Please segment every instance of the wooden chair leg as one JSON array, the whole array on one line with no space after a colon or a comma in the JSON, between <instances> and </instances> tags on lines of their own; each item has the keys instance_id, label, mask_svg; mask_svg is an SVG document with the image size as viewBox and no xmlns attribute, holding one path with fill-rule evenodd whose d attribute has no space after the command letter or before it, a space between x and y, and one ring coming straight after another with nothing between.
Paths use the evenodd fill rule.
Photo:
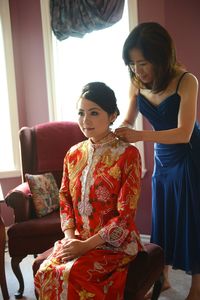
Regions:
<instances>
[{"instance_id":1,"label":"wooden chair leg","mask_svg":"<svg viewBox=\"0 0 200 300\"><path fill-rule=\"evenodd\" d=\"M0 284L2 292L3 298L4 300L8 300L9 298L8 290L6 281L5 270L4 258L4 254L3 252L3 256L1 252L0 259Z\"/></svg>"},{"instance_id":2,"label":"wooden chair leg","mask_svg":"<svg viewBox=\"0 0 200 300\"><path fill-rule=\"evenodd\" d=\"M151 300L157 300L161 292L164 280L163 274L161 274L160 278L154 283L152 295Z\"/></svg>"},{"instance_id":3,"label":"wooden chair leg","mask_svg":"<svg viewBox=\"0 0 200 300\"><path fill-rule=\"evenodd\" d=\"M23 257L14 257L11 259L11 263L12 269L19 283L19 288L17 292L16 294L15 292L15 298L17 299L21 299L23 297L24 289L24 282L22 273L20 267L20 263L23 259L25 256Z\"/></svg>"},{"instance_id":4,"label":"wooden chair leg","mask_svg":"<svg viewBox=\"0 0 200 300\"><path fill-rule=\"evenodd\" d=\"M4 223L0 215L0 285L2 292L3 298L4 300L8 300L9 298L9 297L6 280L5 271L5 228Z\"/></svg>"}]
</instances>

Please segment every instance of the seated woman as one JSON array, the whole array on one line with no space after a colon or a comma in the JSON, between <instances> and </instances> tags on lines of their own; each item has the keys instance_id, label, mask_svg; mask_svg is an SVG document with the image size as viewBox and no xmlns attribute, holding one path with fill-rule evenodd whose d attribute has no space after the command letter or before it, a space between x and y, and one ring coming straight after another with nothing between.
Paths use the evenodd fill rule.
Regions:
<instances>
[{"instance_id":1,"label":"seated woman","mask_svg":"<svg viewBox=\"0 0 200 300\"><path fill-rule=\"evenodd\" d=\"M134 221L138 200L140 195L141 173L141 162L139 152L136 147L118 139L110 129L110 125L114 122L119 113L114 92L106 84L99 82L92 82L85 86L77 103L78 115L78 122L81 130L88 139L74 146L68 151L64 160L63 177L60 192L60 206L61 224L65 237L61 240L56 242L52 253L41 265L35 277L35 286L41 300L70 299L68 300L88 299L99 300L124 299L123 295L128 267L128 263L135 258L138 252L143 248L137 228Z\"/></svg>"}]
</instances>

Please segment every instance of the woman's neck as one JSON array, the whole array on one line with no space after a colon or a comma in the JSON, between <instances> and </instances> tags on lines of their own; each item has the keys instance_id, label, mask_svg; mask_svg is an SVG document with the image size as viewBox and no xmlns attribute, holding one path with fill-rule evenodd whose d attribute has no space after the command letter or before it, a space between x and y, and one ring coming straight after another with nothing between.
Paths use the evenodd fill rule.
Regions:
<instances>
[{"instance_id":1,"label":"woman's neck","mask_svg":"<svg viewBox=\"0 0 200 300\"><path fill-rule=\"evenodd\" d=\"M112 131L108 131L110 132L107 132L104 136L99 139L94 139L92 138L90 139L93 144L101 144L105 143L109 141L115 137L114 133Z\"/></svg>"}]
</instances>

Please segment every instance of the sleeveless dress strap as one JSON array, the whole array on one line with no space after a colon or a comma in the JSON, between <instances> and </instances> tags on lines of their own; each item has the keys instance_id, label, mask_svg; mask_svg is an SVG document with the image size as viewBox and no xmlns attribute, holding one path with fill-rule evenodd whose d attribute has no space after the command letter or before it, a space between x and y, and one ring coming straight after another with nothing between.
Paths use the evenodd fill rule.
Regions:
<instances>
[{"instance_id":1,"label":"sleeveless dress strap","mask_svg":"<svg viewBox=\"0 0 200 300\"><path fill-rule=\"evenodd\" d=\"M178 83L177 82L176 94L178 91L178 89L181 81L185 74L190 73L188 72L184 72L180 77Z\"/></svg>"}]
</instances>

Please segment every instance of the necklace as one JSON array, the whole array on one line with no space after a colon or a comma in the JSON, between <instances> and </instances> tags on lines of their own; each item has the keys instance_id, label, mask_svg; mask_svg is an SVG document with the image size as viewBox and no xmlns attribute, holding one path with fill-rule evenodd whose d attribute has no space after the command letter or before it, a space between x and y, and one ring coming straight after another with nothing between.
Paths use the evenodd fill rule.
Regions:
<instances>
[{"instance_id":1,"label":"necklace","mask_svg":"<svg viewBox=\"0 0 200 300\"><path fill-rule=\"evenodd\" d=\"M91 140L92 143L95 144L103 144L107 142L109 142L115 138L115 136L113 132L109 131L107 135L106 135L102 138L96 141L95 142Z\"/></svg>"}]
</instances>

